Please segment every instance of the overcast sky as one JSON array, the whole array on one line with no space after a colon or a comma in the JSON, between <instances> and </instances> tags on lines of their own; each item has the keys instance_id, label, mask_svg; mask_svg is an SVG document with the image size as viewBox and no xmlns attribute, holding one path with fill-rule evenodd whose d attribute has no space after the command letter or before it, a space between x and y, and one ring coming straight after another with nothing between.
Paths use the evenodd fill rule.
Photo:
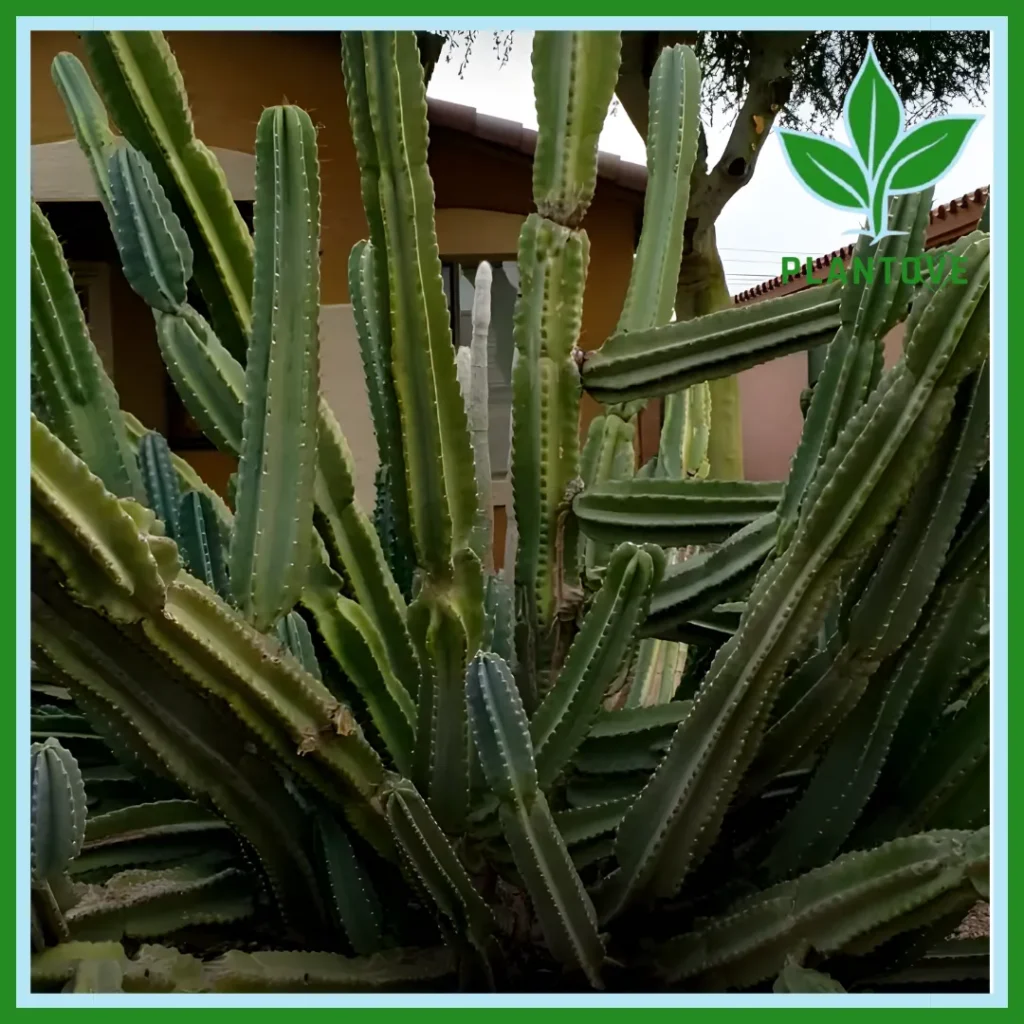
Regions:
<instances>
[{"instance_id":1,"label":"overcast sky","mask_svg":"<svg viewBox=\"0 0 1024 1024\"><path fill-rule=\"evenodd\" d=\"M733 294L779 274L781 255L818 256L850 243L851 214L829 208L806 193L787 167L774 131L761 152L753 179L727 205L717 224L718 241ZM530 61L533 33L521 31L514 36L511 54L505 66L500 66L486 33L481 33L474 46L473 56L460 79L458 52L449 63L442 58L433 74L428 95L477 108L478 112L517 121L536 129ZM973 108L964 102L951 107L950 113L986 114L974 130L958 162L935 187L935 202L947 202L991 182L993 155L992 122L988 98L983 108ZM601 139L601 149L641 164L645 162L645 144L621 109L607 120ZM715 118L708 137L710 161L717 160L728 136L733 115L724 111ZM842 125L837 125L835 138L847 143Z\"/></svg>"}]
</instances>

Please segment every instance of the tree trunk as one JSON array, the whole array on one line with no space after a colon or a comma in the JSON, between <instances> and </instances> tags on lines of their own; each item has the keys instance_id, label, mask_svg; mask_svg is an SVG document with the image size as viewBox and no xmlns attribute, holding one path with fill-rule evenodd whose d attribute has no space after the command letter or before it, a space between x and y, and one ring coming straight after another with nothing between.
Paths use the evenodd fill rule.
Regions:
<instances>
[{"instance_id":1,"label":"tree trunk","mask_svg":"<svg viewBox=\"0 0 1024 1024\"><path fill-rule=\"evenodd\" d=\"M695 248L683 256L676 305L676 320L687 320L728 308L731 303L713 226L697 240ZM711 478L733 480L742 479L744 474L741 413L738 378L734 376L710 381L711 405L711 422L708 453Z\"/></svg>"}]
</instances>

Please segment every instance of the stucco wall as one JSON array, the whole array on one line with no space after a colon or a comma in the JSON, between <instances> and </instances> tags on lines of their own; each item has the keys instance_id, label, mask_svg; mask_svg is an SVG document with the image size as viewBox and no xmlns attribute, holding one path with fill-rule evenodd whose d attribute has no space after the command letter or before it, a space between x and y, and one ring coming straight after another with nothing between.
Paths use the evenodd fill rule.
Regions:
<instances>
[{"instance_id":1,"label":"stucco wall","mask_svg":"<svg viewBox=\"0 0 1024 1024\"><path fill-rule=\"evenodd\" d=\"M806 353L798 352L744 371L739 376L744 453L744 472L748 480L782 480L786 478L803 429L803 419L800 407L800 396L808 381L808 362ZM889 368L895 364L901 351L904 325L900 324L885 338L885 366Z\"/></svg>"}]
</instances>

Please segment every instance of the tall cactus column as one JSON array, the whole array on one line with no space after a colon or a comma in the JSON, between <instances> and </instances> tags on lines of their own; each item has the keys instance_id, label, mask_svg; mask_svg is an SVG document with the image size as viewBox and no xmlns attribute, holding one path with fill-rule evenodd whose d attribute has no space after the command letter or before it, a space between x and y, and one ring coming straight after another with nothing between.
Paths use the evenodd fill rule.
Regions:
<instances>
[{"instance_id":1,"label":"tall cactus column","mask_svg":"<svg viewBox=\"0 0 1024 1024\"><path fill-rule=\"evenodd\" d=\"M319 377L319 261L320 197L316 133L308 114L296 107L275 107L263 112L257 132L253 325L246 366L246 401L238 485L236 525L231 548L230 576L239 608L263 631L291 609L303 589L310 561L316 460Z\"/></svg>"},{"instance_id":2,"label":"tall cactus column","mask_svg":"<svg viewBox=\"0 0 1024 1024\"><path fill-rule=\"evenodd\" d=\"M375 241L372 246L386 273L390 336L377 355L393 379L399 417L405 492L419 576L407 620L419 662L415 751L412 775L421 793L428 795L431 810L446 832L461 830L469 802L469 737L464 688L466 665L483 643L483 538L480 526L480 503L466 411L460 394L433 213L433 187L427 163L426 91L414 33L408 32L344 33L343 62L351 125L363 182L363 196Z\"/></svg>"},{"instance_id":3,"label":"tall cactus column","mask_svg":"<svg viewBox=\"0 0 1024 1024\"><path fill-rule=\"evenodd\" d=\"M490 573L493 569L493 499L491 493L491 470L489 440L489 381L488 348L491 308L492 268L488 262L482 261L477 270L474 283L474 299L472 309L472 335L470 343L457 349L457 365L459 382L466 410L472 444L480 502L478 530L481 536L479 546L485 569Z\"/></svg>"},{"instance_id":4,"label":"tall cactus column","mask_svg":"<svg viewBox=\"0 0 1024 1024\"><path fill-rule=\"evenodd\" d=\"M700 70L695 55L688 47L677 46L663 50L652 73L650 84L650 114L647 143L648 186L646 191L643 228L624 305L615 333L623 335L663 327L671 322L683 252L684 224L690 193L690 180L698 149ZM704 468L709 404L706 384L700 384L667 398L658 455L642 471L666 480L701 474ZM634 476L633 440L637 416L645 402L628 401L607 406L605 414L593 423L584 454L584 481L588 487ZM648 703L671 698L682 670L685 648L673 642L647 638L638 646L636 669L629 703ZM584 568L588 573L606 562L611 547L588 538L583 549Z\"/></svg>"},{"instance_id":5,"label":"tall cactus column","mask_svg":"<svg viewBox=\"0 0 1024 1024\"><path fill-rule=\"evenodd\" d=\"M517 608L517 684L528 712L535 707L550 675L556 621L561 609L563 579L571 586L574 574L567 562L560 518L568 492L579 471L578 425L580 385L575 353L581 325L584 287L589 255L589 240L579 226L593 197L596 185L599 135L614 93L620 54L618 33L537 33L533 44L533 72L539 129L534 166L533 191L536 210L525 222L519 241L520 295L514 316L515 367L513 375L513 447L511 455L514 504L518 536L514 579Z\"/></svg>"}]
</instances>

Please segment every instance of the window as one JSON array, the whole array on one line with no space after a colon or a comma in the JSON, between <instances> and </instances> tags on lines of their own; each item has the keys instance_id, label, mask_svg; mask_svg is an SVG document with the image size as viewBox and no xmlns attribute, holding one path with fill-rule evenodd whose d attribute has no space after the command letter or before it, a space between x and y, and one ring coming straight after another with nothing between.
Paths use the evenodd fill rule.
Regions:
<instances>
[{"instance_id":1,"label":"window","mask_svg":"<svg viewBox=\"0 0 1024 1024\"><path fill-rule=\"evenodd\" d=\"M492 267L491 312L488 342L489 412L489 441L492 476L494 483L506 481L510 467L510 425L512 404L513 313L519 285L518 267L515 260L499 256L486 258ZM472 258L443 263L443 277L450 310L453 339L457 346L468 345L472 335L472 312L475 276L482 258ZM495 493L496 505L506 503Z\"/></svg>"}]
</instances>

